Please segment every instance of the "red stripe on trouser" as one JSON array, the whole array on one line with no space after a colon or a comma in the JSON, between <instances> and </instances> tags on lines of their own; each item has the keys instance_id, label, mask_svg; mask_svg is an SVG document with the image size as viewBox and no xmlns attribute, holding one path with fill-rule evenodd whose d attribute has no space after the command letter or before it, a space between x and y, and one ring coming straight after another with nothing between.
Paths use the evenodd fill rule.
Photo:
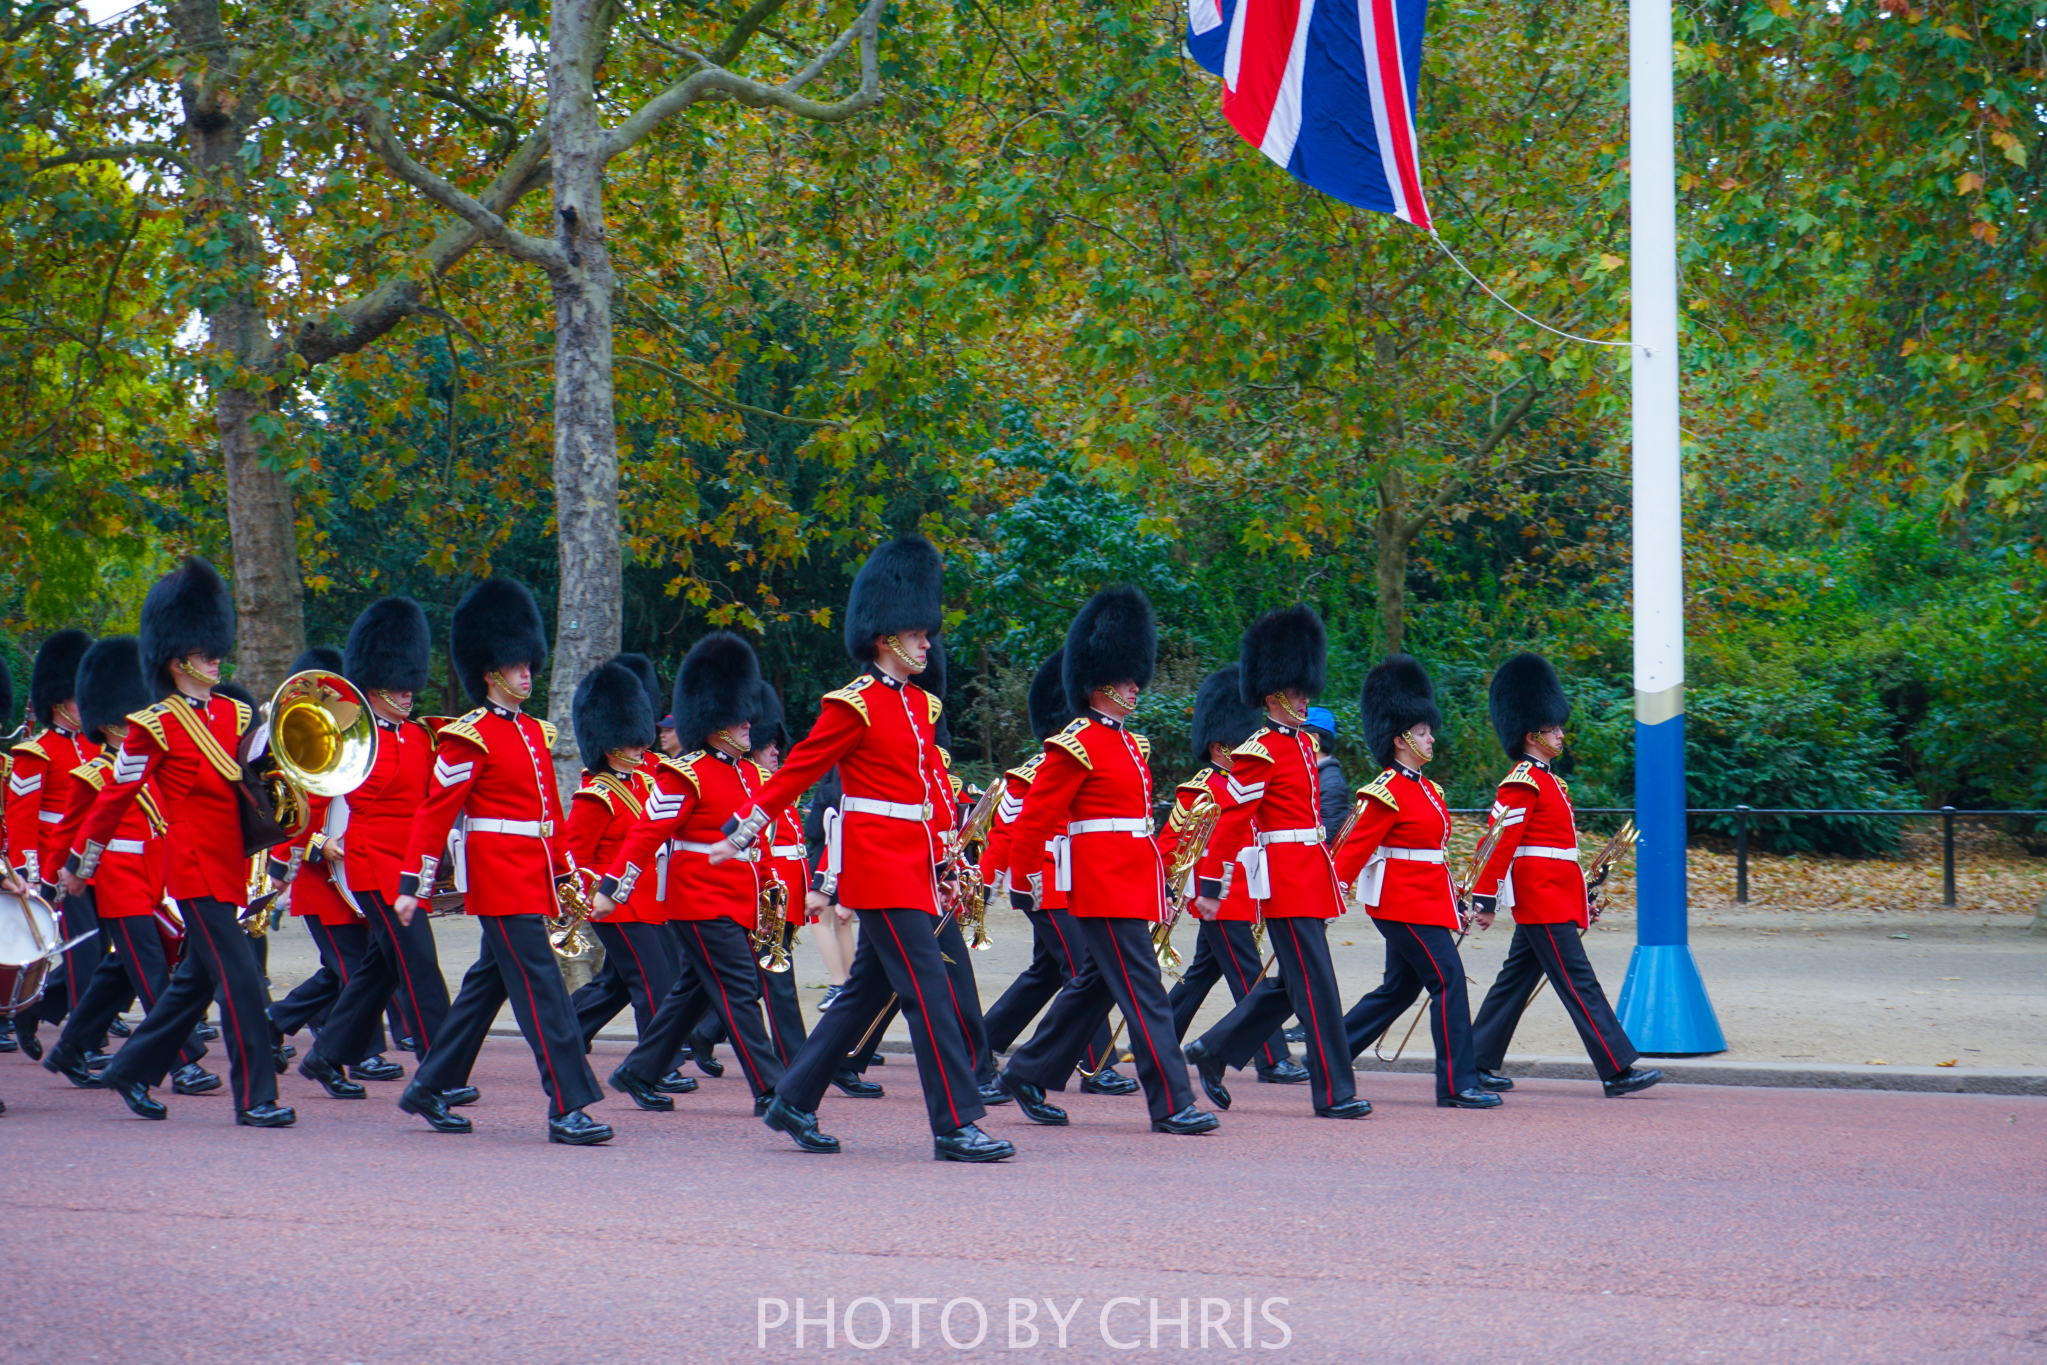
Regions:
<instances>
[{"instance_id":1,"label":"red stripe on trouser","mask_svg":"<svg viewBox=\"0 0 2047 1365\"><path fill-rule=\"evenodd\" d=\"M1234 967L1236 974L1234 996L1240 1001L1251 989L1249 978L1244 975L1243 963L1237 958L1235 945L1225 931L1218 930L1218 936L1222 938L1226 952L1217 955L1219 960L1223 962L1225 973ZM1276 1065L1278 1060L1273 1051L1270 1038L1259 1045L1259 1050L1268 1065Z\"/></svg>"},{"instance_id":2,"label":"red stripe on trouser","mask_svg":"<svg viewBox=\"0 0 2047 1365\"><path fill-rule=\"evenodd\" d=\"M1554 937L1554 926L1546 924L1542 926L1549 940L1558 976L1571 991L1573 1000L1577 1003L1580 1016L1599 1041L1617 1072L1621 1069L1608 1044L1598 1029L1562 962Z\"/></svg>"},{"instance_id":3,"label":"red stripe on trouser","mask_svg":"<svg viewBox=\"0 0 2047 1365\"><path fill-rule=\"evenodd\" d=\"M935 1069L938 1073L943 1087L949 1111L956 1127L964 1126L958 1115L956 1103L950 1089L949 1079L945 1074L941 1056L937 1045L934 1026L922 995L921 986L908 962L907 954L892 921L884 917L883 921L896 945L905 975L909 977L919 1003L919 1017L926 1031Z\"/></svg>"},{"instance_id":4,"label":"red stripe on trouser","mask_svg":"<svg viewBox=\"0 0 2047 1365\"><path fill-rule=\"evenodd\" d=\"M1430 993L1437 996L1436 1011L1442 1037L1441 1055L1444 1060L1445 1072L1449 1088L1454 1095L1458 1089L1455 1081L1454 1068L1448 1034L1448 1008L1440 999L1442 993L1447 991L1448 978L1429 950L1413 924L1407 924L1407 928L1427 958L1436 975L1440 987Z\"/></svg>"},{"instance_id":5,"label":"red stripe on trouser","mask_svg":"<svg viewBox=\"0 0 2047 1365\"><path fill-rule=\"evenodd\" d=\"M1046 915L1047 922L1066 954L1065 967L1066 980L1070 981L1078 975L1076 959L1070 946L1067 942L1056 918L1047 910ZM1084 1053L1088 1061L1098 1067L1113 1061L1112 1057L1107 1059L1095 1055L1092 1038L1084 1047Z\"/></svg>"},{"instance_id":6,"label":"red stripe on trouser","mask_svg":"<svg viewBox=\"0 0 2047 1365\"><path fill-rule=\"evenodd\" d=\"M1120 940L1112 932L1109 936L1116 953L1118 966L1124 978L1126 987L1126 1000L1129 1001L1127 1022L1142 1030L1148 1051L1152 1054L1154 1068L1161 1085L1166 1087L1169 1098L1170 1092L1166 1069L1157 1052L1141 1010L1137 1008L1135 993Z\"/></svg>"},{"instance_id":7,"label":"red stripe on trouser","mask_svg":"<svg viewBox=\"0 0 2047 1365\"><path fill-rule=\"evenodd\" d=\"M405 955L399 948L398 931L401 926L394 926L395 912L383 902L380 893L377 899L391 952L397 960L399 973L405 982L405 989L412 1004L412 1021L420 1033L416 1041L420 1046L418 1056L423 1058L433 1042L427 1035L427 1026L418 1004L417 992L413 985Z\"/></svg>"},{"instance_id":8,"label":"red stripe on trouser","mask_svg":"<svg viewBox=\"0 0 2047 1365\"><path fill-rule=\"evenodd\" d=\"M637 947L621 925L618 929L619 938L625 945L632 958L640 978L642 995L646 999L650 1019L656 1002L652 1001L651 983L637 952Z\"/></svg>"},{"instance_id":9,"label":"red stripe on trouser","mask_svg":"<svg viewBox=\"0 0 2047 1365\"><path fill-rule=\"evenodd\" d=\"M737 1027L733 1009L722 978L703 938L700 923L692 922L690 928L697 938L703 959L724 1003L723 1015L728 1036L748 1076L749 1083L756 1095L764 1094L767 1090L757 1066L748 1051Z\"/></svg>"},{"instance_id":10,"label":"red stripe on trouser","mask_svg":"<svg viewBox=\"0 0 2047 1365\"><path fill-rule=\"evenodd\" d=\"M530 978L523 963L511 949L508 933L501 928L499 934L504 944L504 953L518 968L521 981L525 986L529 997L529 1019L534 1032L532 1042L536 1045L547 1071L556 1107L564 1106L563 1093L555 1074L545 1032L538 1019L537 1001ZM483 917L487 927L496 917ZM499 970L502 976L504 966L500 965Z\"/></svg>"},{"instance_id":11,"label":"red stripe on trouser","mask_svg":"<svg viewBox=\"0 0 2047 1365\"><path fill-rule=\"evenodd\" d=\"M966 1015L953 982L951 972L946 972L948 991L956 1016L960 1023L962 1038L965 1045L970 1068L978 1066L977 1053L973 1046L971 1032L966 1026Z\"/></svg>"},{"instance_id":12,"label":"red stripe on trouser","mask_svg":"<svg viewBox=\"0 0 2047 1365\"><path fill-rule=\"evenodd\" d=\"M242 1092L239 1108L249 1109L247 1086L255 1059L246 1055L246 1049L241 1046L242 1034L234 1001L234 992L229 989L226 979L226 964L217 944L202 918L196 911L187 909L185 915L188 927L196 925L206 936L206 941L211 948L214 962L220 969L217 974L209 970L209 975L216 975L215 985L225 1005L232 1035L236 1041L230 1052L230 1059L240 1064L231 1067L231 1078Z\"/></svg>"},{"instance_id":13,"label":"red stripe on trouser","mask_svg":"<svg viewBox=\"0 0 2047 1365\"><path fill-rule=\"evenodd\" d=\"M131 967L131 980L137 984L139 994L142 998L145 1012L154 1005L154 996L147 974L142 968L136 953L126 918L117 919L124 941L124 955Z\"/></svg>"},{"instance_id":14,"label":"red stripe on trouser","mask_svg":"<svg viewBox=\"0 0 2047 1365\"><path fill-rule=\"evenodd\" d=\"M1305 970L1305 958L1293 929L1282 934L1275 924L1274 934L1276 941L1282 939L1295 950L1302 992L1307 999L1309 1013L1307 1034L1315 1040L1317 1057L1322 1069L1325 1090L1331 1089L1330 1081L1333 1074L1327 1059L1314 1001L1312 985Z\"/></svg>"}]
</instances>

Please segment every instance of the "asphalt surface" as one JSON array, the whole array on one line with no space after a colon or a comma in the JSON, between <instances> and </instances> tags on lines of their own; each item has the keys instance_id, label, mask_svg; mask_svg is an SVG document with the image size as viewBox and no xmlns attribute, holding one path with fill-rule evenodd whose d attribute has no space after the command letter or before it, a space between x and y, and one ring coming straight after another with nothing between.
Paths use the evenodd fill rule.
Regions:
<instances>
[{"instance_id":1,"label":"asphalt surface","mask_svg":"<svg viewBox=\"0 0 2047 1365\"><path fill-rule=\"evenodd\" d=\"M985 1124L1023 1149L1012 1164L974 1168L932 1162L907 1058L886 1066L883 1101L827 1100L823 1125L846 1142L841 1157L807 1157L751 1119L745 1087L731 1072L657 1116L614 1097L593 1111L620 1129L606 1149L548 1146L532 1059L516 1039L486 1044L473 1136L439 1136L393 1107L398 1085L373 1086L369 1101L333 1102L295 1074L280 1083L302 1119L287 1132L233 1128L226 1099L169 1097L170 1121L140 1122L105 1092L79 1091L16 1055L0 1058L6 1237L0 1240L0 1362L637 1362L905 1360L992 1356L1069 1361L1246 1357L1284 1361L1542 1362L2037 1361L2047 1357L2045 1098L1669 1085L1615 1102L1584 1081L1524 1080L1499 1112L1437 1111L1425 1076L1369 1076L1376 1114L1359 1124L1312 1119L1304 1089L1243 1084L1219 1134L1190 1140L1150 1134L1140 1100L1069 1096L1072 1128L1036 1129L1005 1107ZM600 1044L600 1077L624 1049Z\"/></svg>"}]
</instances>

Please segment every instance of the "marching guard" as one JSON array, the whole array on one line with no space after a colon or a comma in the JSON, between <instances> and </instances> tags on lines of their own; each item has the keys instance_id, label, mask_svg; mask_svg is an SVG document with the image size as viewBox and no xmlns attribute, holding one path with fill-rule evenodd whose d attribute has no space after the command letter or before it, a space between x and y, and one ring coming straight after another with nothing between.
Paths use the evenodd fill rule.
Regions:
<instances>
[{"instance_id":1,"label":"marching guard","mask_svg":"<svg viewBox=\"0 0 2047 1365\"><path fill-rule=\"evenodd\" d=\"M1574 810L1565 784L1551 766L1563 751L1570 706L1554 668L1542 657L1525 651L1506 660L1496 672L1489 691L1489 717L1505 753L1516 765L1501 782L1491 816L1502 832L1474 885L1472 901L1480 928L1489 928L1499 908L1511 909L1515 927L1506 958L1473 1023L1473 1040L1480 1083L1490 1090L1509 1090L1514 1083L1500 1072L1513 1034L1539 982L1546 976L1573 1021L1608 1097L1620 1097L1659 1083L1661 1071L1635 1067L1638 1055L1612 1011L1580 940L1590 921L1590 901L1578 853Z\"/></svg>"},{"instance_id":2,"label":"marching guard","mask_svg":"<svg viewBox=\"0 0 2047 1365\"><path fill-rule=\"evenodd\" d=\"M1431 759L1442 720L1427 673L1413 657L1396 653L1372 669L1362 688L1360 713L1370 752L1384 770L1360 791L1348 834L1335 854L1339 883L1357 888L1356 897L1388 944L1382 985L1360 999L1343 1020L1353 1057L1384 1034L1424 989L1428 992L1439 1107L1475 1109L1499 1108L1502 1099L1480 1086L1475 1070L1465 973L1453 935L1461 926L1456 890L1447 865L1448 809L1441 789L1421 774Z\"/></svg>"},{"instance_id":3,"label":"marching guard","mask_svg":"<svg viewBox=\"0 0 2047 1365\"><path fill-rule=\"evenodd\" d=\"M402 924L410 925L431 890L456 817L467 817L462 850L466 913L476 917L482 932L481 950L399 1103L441 1132L469 1132L471 1121L451 1112L450 1090L466 1097L476 1056L499 1009L509 1002L550 1099L548 1141L580 1146L610 1141L614 1131L582 1111L603 1097L589 1066L545 923L558 904L556 880L567 874L566 833L552 767L553 728L520 710L548 653L542 618L529 590L510 580L490 577L469 590L453 613L449 648L456 673L478 708L439 730L430 791L413 820L394 909Z\"/></svg>"},{"instance_id":4,"label":"marching guard","mask_svg":"<svg viewBox=\"0 0 2047 1365\"><path fill-rule=\"evenodd\" d=\"M151 588L142 607L140 625L141 670L161 700L132 714L107 786L100 791L81 832L84 843L62 875L66 892L79 894L119 837L123 818L152 782L166 825L166 885L184 921L186 956L163 993L102 1075L105 1083L141 1118L166 1119L168 1109L149 1094L182 1054L217 993L223 998L222 1024L237 1124L270 1128L292 1125L296 1112L277 1103L275 1057L261 972L250 937L238 922L247 898L246 857L241 827L241 766L235 756L255 717L248 704L216 693L222 660L235 645L234 606L227 587L208 563L190 558Z\"/></svg>"},{"instance_id":5,"label":"marching guard","mask_svg":"<svg viewBox=\"0 0 2047 1365\"><path fill-rule=\"evenodd\" d=\"M797 930L808 921L806 906L810 875L800 818L793 807L778 815L763 873L781 884L786 901L779 947L783 971L760 966L762 990L776 1056L786 1068L808 1037L794 975L788 964ZM789 742L783 705L772 684L762 680L751 730L749 759L770 776L778 770Z\"/></svg>"},{"instance_id":6,"label":"marching guard","mask_svg":"<svg viewBox=\"0 0 2047 1365\"><path fill-rule=\"evenodd\" d=\"M1230 1104L1221 1069L1246 1065L1291 1011L1304 1027L1304 1056L1316 1115L1336 1119L1360 1119L1372 1112L1370 1102L1357 1095L1334 971L1327 944L1327 922L1345 911L1320 817L1316 747L1303 728L1307 703L1322 690L1326 675L1326 632L1313 609L1300 605L1266 614L1247 628L1240 647L1240 694L1247 705L1263 707L1267 724L1236 750L1213 840L1225 858L1223 893L1197 896L1195 911L1203 920L1217 917L1234 874L1241 871L1273 942L1279 982L1259 984L1228 1015L1186 1049L1209 1096L1221 1108Z\"/></svg>"},{"instance_id":7,"label":"marching guard","mask_svg":"<svg viewBox=\"0 0 2047 1365\"><path fill-rule=\"evenodd\" d=\"M1134 1062L1155 1132L1189 1136L1215 1130L1218 1117L1196 1108L1150 934L1165 911L1164 870L1151 831L1149 744L1125 724L1154 673L1157 636L1149 602L1134 586L1102 590L1083 607L1068 630L1062 667L1065 696L1077 719L1049 739L1015 825L1009 879L1013 904L1033 908L1048 882L1043 850L1052 850L1051 884L1069 891L1069 912L1085 946L1085 961L1054 1001L1033 1037L1011 1056L999 1079L1033 1123L1064 1126L1069 1116L1046 1100L1047 1090L1061 1090L1114 1004L1127 1019Z\"/></svg>"},{"instance_id":8,"label":"marching guard","mask_svg":"<svg viewBox=\"0 0 2047 1365\"><path fill-rule=\"evenodd\" d=\"M809 1152L836 1153L840 1142L817 1128L816 1106L860 1038L898 1000L910 1030L937 1159L978 1162L1008 1159L1016 1149L975 1126L985 1112L934 930L947 851L933 828L951 828L951 794L935 731L941 703L910 680L923 671L943 622L943 562L935 548L916 535L880 545L858 572L849 596L844 629L847 651L864 669L860 676L826 696L818 721L752 801L738 812L729 835L710 856L715 864L737 858L768 834L773 821L836 764L845 791L826 862L837 873L836 897L859 916L862 931L847 982L785 1074L763 1120Z\"/></svg>"}]
</instances>

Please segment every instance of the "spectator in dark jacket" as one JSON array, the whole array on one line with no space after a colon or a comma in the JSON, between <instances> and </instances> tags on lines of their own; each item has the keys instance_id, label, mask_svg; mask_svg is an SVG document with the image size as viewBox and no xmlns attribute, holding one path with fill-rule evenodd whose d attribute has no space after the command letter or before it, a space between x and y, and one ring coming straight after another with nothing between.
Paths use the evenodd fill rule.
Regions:
<instances>
[{"instance_id":1,"label":"spectator in dark jacket","mask_svg":"<svg viewBox=\"0 0 2047 1365\"><path fill-rule=\"evenodd\" d=\"M1326 838L1333 842L1349 815L1352 794L1345 775L1334 753L1336 741L1336 720L1332 711L1322 707L1310 707L1305 728L1316 743L1318 750L1319 809Z\"/></svg>"}]
</instances>

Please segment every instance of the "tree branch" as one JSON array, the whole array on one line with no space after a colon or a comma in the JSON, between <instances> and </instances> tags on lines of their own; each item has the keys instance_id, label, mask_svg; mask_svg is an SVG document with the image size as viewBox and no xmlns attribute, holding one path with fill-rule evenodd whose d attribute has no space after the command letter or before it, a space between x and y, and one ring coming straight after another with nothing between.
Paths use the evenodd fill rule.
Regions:
<instances>
[{"instance_id":1,"label":"tree branch","mask_svg":"<svg viewBox=\"0 0 2047 1365\"><path fill-rule=\"evenodd\" d=\"M469 115L477 121L515 135L519 130L519 124L509 116L497 113L467 98L455 90L437 84L423 83L419 88L425 93Z\"/></svg>"},{"instance_id":2,"label":"tree branch","mask_svg":"<svg viewBox=\"0 0 2047 1365\"><path fill-rule=\"evenodd\" d=\"M416 162L394 136L386 112L372 105L359 120L371 147L394 174L475 228L485 241L514 258L538 265L552 273L566 270L569 264L565 255L552 242L515 231L494 210Z\"/></svg>"},{"instance_id":3,"label":"tree branch","mask_svg":"<svg viewBox=\"0 0 2047 1365\"><path fill-rule=\"evenodd\" d=\"M1434 517L1450 505L1470 481L1480 464L1530 412L1540 394L1540 387L1531 381L1515 406L1498 419L1463 462L1457 476L1447 479L1424 510L1398 527L1403 543L1411 543Z\"/></svg>"},{"instance_id":4,"label":"tree branch","mask_svg":"<svg viewBox=\"0 0 2047 1365\"><path fill-rule=\"evenodd\" d=\"M613 364L640 368L667 378L687 388L710 402L745 414L788 424L811 428L844 430L848 424L837 419L800 417L752 405L720 393L681 372L657 362L630 355L614 355ZM506 362L495 368L503 370L554 362L551 352Z\"/></svg>"},{"instance_id":5,"label":"tree branch","mask_svg":"<svg viewBox=\"0 0 2047 1365\"><path fill-rule=\"evenodd\" d=\"M164 143L145 142L126 144L118 144L68 151L57 156L39 159L35 167L36 172L68 166L103 161L147 160L169 162L189 174L190 166L184 155L175 148Z\"/></svg>"},{"instance_id":6,"label":"tree branch","mask_svg":"<svg viewBox=\"0 0 2047 1365\"><path fill-rule=\"evenodd\" d=\"M709 57L709 64L724 68L737 58L753 34L761 29L767 20L783 7L785 0L757 0L739 18L725 40Z\"/></svg>"},{"instance_id":7,"label":"tree branch","mask_svg":"<svg viewBox=\"0 0 2047 1365\"><path fill-rule=\"evenodd\" d=\"M708 99L731 99L751 107L775 107L812 121L836 124L881 102L877 35L886 0L871 0L859 19L800 70L780 85L767 85L710 63L649 100L607 135L602 159L608 161L627 150L686 107ZM860 50L862 72L859 90L837 102L818 102L798 94L857 38Z\"/></svg>"}]
</instances>

